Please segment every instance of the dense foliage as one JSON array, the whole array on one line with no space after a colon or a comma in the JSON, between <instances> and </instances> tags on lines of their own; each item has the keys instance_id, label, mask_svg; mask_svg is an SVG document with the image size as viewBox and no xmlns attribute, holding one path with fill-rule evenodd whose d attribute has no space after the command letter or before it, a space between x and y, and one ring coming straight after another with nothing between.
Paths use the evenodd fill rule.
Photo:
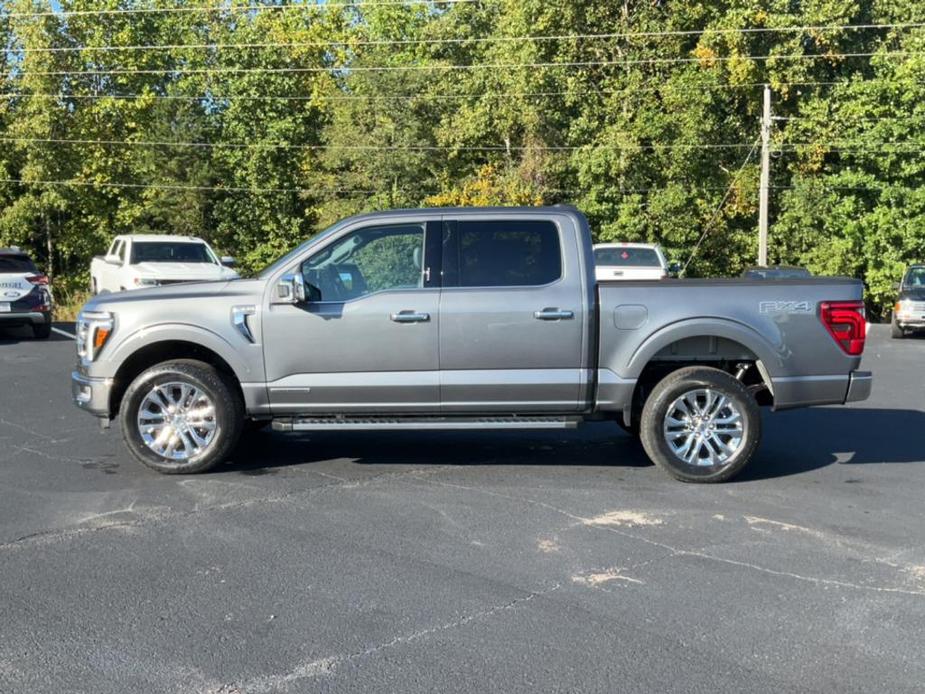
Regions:
<instances>
[{"instance_id":1,"label":"dense foliage","mask_svg":"<svg viewBox=\"0 0 925 694\"><path fill-rule=\"evenodd\" d=\"M573 203L588 215L598 240L659 240L673 258L685 262L696 249L689 275L735 274L756 260L761 83L771 84L774 109L770 261L865 278L873 308L883 310L905 263L925 259L925 27L925 6L911 0L739 0L703 3L690 1L494 0L452 2L240 2L181 4L158 0L7 0L0 5L0 39L5 45L0 104L0 243L27 246L62 283L85 283L89 259L116 233L156 231L202 235L250 268L258 267L336 219L355 212L399 206Z\"/></svg>"}]
</instances>

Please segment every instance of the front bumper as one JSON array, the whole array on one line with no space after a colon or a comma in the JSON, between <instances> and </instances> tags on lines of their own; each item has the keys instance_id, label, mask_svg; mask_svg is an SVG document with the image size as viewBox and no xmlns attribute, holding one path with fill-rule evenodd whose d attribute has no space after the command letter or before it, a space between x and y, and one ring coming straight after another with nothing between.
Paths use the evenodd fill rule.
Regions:
<instances>
[{"instance_id":1,"label":"front bumper","mask_svg":"<svg viewBox=\"0 0 925 694\"><path fill-rule=\"evenodd\" d=\"M93 378L85 376L76 371L71 374L72 386L72 394L74 402L79 408L98 417L108 419L110 415L110 397L113 385L113 378Z\"/></svg>"},{"instance_id":2,"label":"front bumper","mask_svg":"<svg viewBox=\"0 0 925 694\"><path fill-rule=\"evenodd\" d=\"M6 312L0 313L0 325L40 325L50 323L52 319L50 312L31 311L25 312L21 311L17 312Z\"/></svg>"},{"instance_id":3,"label":"front bumper","mask_svg":"<svg viewBox=\"0 0 925 694\"><path fill-rule=\"evenodd\" d=\"M872 388L872 373L868 371L853 371L850 375L847 393L845 403L862 401L869 398Z\"/></svg>"}]
</instances>

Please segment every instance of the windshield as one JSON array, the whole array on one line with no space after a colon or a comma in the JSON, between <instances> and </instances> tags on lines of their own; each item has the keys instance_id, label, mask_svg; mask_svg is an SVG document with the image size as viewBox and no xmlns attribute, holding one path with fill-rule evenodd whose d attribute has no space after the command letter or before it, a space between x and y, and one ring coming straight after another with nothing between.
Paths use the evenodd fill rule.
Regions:
<instances>
[{"instance_id":1,"label":"windshield","mask_svg":"<svg viewBox=\"0 0 925 694\"><path fill-rule=\"evenodd\" d=\"M594 257L596 265L607 266L642 266L661 267L661 261L656 251L651 248L629 247L616 248L599 248L594 250Z\"/></svg>"},{"instance_id":2,"label":"windshield","mask_svg":"<svg viewBox=\"0 0 925 694\"><path fill-rule=\"evenodd\" d=\"M909 269L903 282L903 287L918 288L925 288L925 267L915 267Z\"/></svg>"},{"instance_id":3,"label":"windshield","mask_svg":"<svg viewBox=\"0 0 925 694\"><path fill-rule=\"evenodd\" d=\"M147 262L173 262L218 264L204 243L152 242L136 242L132 244L131 263L136 264Z\"/></svg>"},{"instance_id":4,"label":"windshield","mask_svg":"<svg viewBox=\"0 0 925 694\"><path fill-rule=\"evenodd\" d=\"M15 255L16 256L0 256L0 273L22 273L37 272L36 268L32 262L27 256Z\"/></svg>"},{"instance_id":5,"label":"windshield","mask_svg":"<svg viewBox=\"0 0 925 694\"><path fill-rule=\"evenodd\" d=\"M335 233L346 224L352 221L352 217L347 219L339 221L318 234L304 241L284 255L263 268L256 275L256 277L262 279L288 264L301 254L305 247Z\"/></svg>"}]
</instances>

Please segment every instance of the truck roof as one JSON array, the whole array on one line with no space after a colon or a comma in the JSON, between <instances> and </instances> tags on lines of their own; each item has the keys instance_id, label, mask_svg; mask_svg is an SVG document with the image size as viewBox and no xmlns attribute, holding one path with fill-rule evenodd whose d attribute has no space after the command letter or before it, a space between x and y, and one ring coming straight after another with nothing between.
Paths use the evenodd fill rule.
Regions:
<instances>
[{"instance_id":1,"label":"truck roof","mask_svg":"<svg viewBox=\"0 0 925 694\"><path fill-rule=\"evenodd\" d=\"M117 236L116 239L128 239L134 241L163 241L186 242L195 242L206 243L199 237L178 235L158 234L127 234Z\"/></svg>"},{"instance_id":2,"label":"truck roof","mask_svg":"<svg viewBox=\"0 0 925 694\"><path fill-rule=\"evenodd\" d=\"M406 217L410 215L419 216L427 218L439 217L444 215L463 216L472 216L488 214L494 215L549 214L575 214L583 216L581 212L573 206L498 206L464 207L403 208L359 214L349 217L350 221L356 221L366 219L379 219L393 217Z\"/></svg>"}]
</instances>

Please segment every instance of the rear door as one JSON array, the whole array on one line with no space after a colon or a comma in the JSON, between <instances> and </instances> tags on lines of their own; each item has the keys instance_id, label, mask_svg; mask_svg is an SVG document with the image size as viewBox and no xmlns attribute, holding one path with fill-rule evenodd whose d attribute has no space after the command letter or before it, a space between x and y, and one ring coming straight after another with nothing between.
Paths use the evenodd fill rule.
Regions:
<instances>
[{"instance_id":1,"label":"rear door","mask_svg":"<svg viewBox=\"0 0 925 694\"><path fill-rule=\"evenodd\" d=\"M443 412L569 412L578 410L585 371L583 367L584 340L588 317L583 293L577 236L568 219L525 215L521 217L506 216L484 217L474 215L445 220L443 243L443 289L440 299L440 387Z\"/></svg>"}]
</instances>

